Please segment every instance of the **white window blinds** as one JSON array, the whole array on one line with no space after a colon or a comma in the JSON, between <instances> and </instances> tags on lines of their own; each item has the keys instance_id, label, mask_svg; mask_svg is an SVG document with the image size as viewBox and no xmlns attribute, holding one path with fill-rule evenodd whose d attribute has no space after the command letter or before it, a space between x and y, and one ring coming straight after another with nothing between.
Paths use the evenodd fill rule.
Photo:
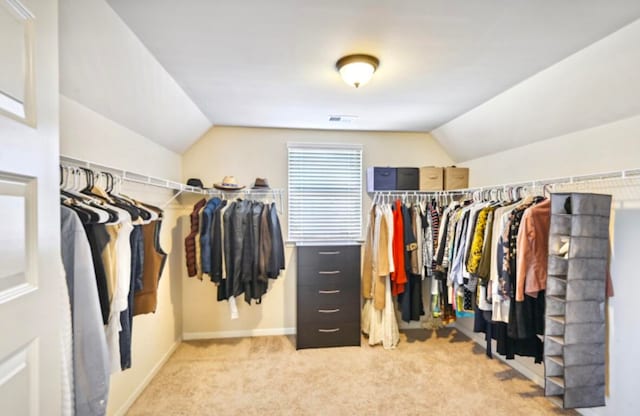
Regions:
<instances>
[{"instance_id":1,"label":"white window blinds","mask_svg":"<svg viewBox=\"0 0 640 416\"><path fill-rule=\"evenodd\" d=\"M361 240L362 208L362 149L361 145L321 144L298 144L289 143L288 148L288 237L290 241L299 242L357 240Z\"/></svg>"}]
</instances>

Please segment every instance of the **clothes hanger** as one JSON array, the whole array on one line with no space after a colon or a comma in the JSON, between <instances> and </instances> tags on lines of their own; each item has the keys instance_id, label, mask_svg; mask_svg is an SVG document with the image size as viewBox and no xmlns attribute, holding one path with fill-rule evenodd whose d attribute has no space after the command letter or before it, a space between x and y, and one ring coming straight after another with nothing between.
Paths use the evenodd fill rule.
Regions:
<instances>
[{"instance_id":1,"label":"clothes hanger","mask_svg":"<svg viewBox=\"0 0 640 416\"><path fill-rule=\"evenodd\" d=\"M60 192L61 202L66 204L70 204L72 200L71 196L66 193L66 190L69 185L69 170L67 166L60 165Z\"/></svg>"},{"instance_id":2,"label":"clothes hanger","mask_svg":"<svg viewBox=\"0 0 640 416\"><path fill-rule=\"evenodd\" d=\"M111 175L115 182L114 188L116 188L115 192L111 192L110 195L116 197L124 203L129 204L139 211L138 212L140 217L139 224L147 224L162 217L163 210L147 203L143 203L122 193L123 178L121 177Z\"/></svg>"},{"instance_id":3,"label":"clothes hanger","mask_svg":"<svg viewBox=\"0 0 640 416\"><path fill-rule=\"evenodd\" d=\"M124 219L124 215L122 213L123 209L116 206L115 202L109 198L102 195L102 194L106 195L106 193L101 189L97 187L97 183L93 177L92 177L90 181L89 190L85 193L94 197L94 201L92 204L97 207L104 210L109 213L109 220L107 224L117 224L121 223Z\"/></svg>"},{"instance_id":4,"label":"clothes hanger","mask_svg":"<svg viewBox=\"0 0 640 416\"><path fill-rule=\"evenodd\" d=\"M519 193L519 197L522 201L523 206L524 205L528 205L533 203L534 201L534 196L530 189L525 187L520 187Z\"/></svg>"},{"instance_id":5,"label":"clothes hanger","mask_svg":"<svg viewBox=\"0 0 640 416\"><path fill-rule=\"evenodd\" d=\"M129 200L117 194L115 190L116 181L113 173L103 171L99 173L99 177L105 178L105 183L104 190L111 200L110 204L116 207L127 211L131 217L133 224L141 224L141 218L142 216L141 211L142 209Z\"/></svg>"},{"instance_id":6,"label":"clothes hanger","mask_svg":"<svg viewBox=\"0 0 640 416\"><path fill-rule=\"evenodd\" d=\"M64 187L60 190L61 194L65 198L62 202L67 206L86 216L84 220L88 220L93 223L103 223L109 221L109 214L105 211L92 205L92 199L78 192L83 187L81 182L82 174L79 168L68 166L66 168L66 178L63 182Z\"/></svg>"},{"instance_id":7,"label":"clothes hanger","mask_svg":"<svg viewBox=\"0 0 640 416\"><path fill-rule=\"evenodd\" d=\"M93 207L105 211L108 215L108 224L116 224L122 221L122 219L119 212L113 204L113 202L105 192L97 186L96 179L96 173L90 169L82 167L80 168L84 175L85 186L78 192L88 199L88 204Z\"/></svg>"},{"instance_id":8,"label":"clothes hanger","mask_svg":"<svg viewBox=\"0 0 640 416\"><path fill-rule=\"evenodd\" d=\"M513 188L512 198L514 201L522 198L521 194L522 186L520 186L518 185Z\"/></svg>"},{"instance_id":9,"label":"clothes hanger","mask_svg":"<svg viewBox=\"0 0 640 416\"><path fill-rule=\"evenodd\" d=\"M543 190L542 190L544 198L549 198L551 194L553 184L544 184L543 186Z\"/></svg>"}]
</instances>

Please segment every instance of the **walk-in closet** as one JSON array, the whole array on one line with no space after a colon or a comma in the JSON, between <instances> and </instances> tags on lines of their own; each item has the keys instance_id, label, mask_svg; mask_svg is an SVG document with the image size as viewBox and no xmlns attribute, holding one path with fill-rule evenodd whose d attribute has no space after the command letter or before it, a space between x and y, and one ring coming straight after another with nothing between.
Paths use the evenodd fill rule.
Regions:
<instances>
[{"instance_id":1,"label":"walk-in closet","mask_svg":"<svg viewBox=\"0 0 640 416\"><path fill-rule=\"evenodd\" d=\"M635 308L640 285L636 276L640 223L640 2L632 0L442 2L434 0L328 1L0 0L0 413L4 415L120 416L125 415L416 415L420 414L635 415L640 365L633 357L640 341Z\"/></svg>"}]
</instances>

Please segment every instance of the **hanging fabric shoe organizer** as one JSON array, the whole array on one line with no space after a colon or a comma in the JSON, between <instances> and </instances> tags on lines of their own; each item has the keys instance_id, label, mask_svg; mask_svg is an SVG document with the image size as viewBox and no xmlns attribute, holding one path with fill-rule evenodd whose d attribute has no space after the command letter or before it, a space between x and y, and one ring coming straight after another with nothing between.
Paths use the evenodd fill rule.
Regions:
<instances>
[{"instance_id":1,"label":"hanging fabric shoe organizer","mask_svg":"<svg viewBox=\"0 0 640 416\"><path fill-rule=\"evenodd\" d=\"M545 369L545 394L563 408L579 408L605 406L605 343L606 339L605 306L607 266L609 250L609 221L612 196L580 193L552 194L548 274L546 297L544 359Z\"/></svg>"}]
</instances>

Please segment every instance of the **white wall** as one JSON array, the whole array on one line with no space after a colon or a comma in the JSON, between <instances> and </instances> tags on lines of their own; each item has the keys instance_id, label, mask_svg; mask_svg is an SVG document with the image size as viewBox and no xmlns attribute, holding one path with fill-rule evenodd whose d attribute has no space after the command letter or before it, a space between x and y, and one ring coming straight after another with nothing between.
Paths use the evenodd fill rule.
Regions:
<instances>
[{"instance_id":1,"label":"white wall","mask_svg":"<svg viewBox=\"0 0 640 416\"><path fill-rule=\"evenodd\" d=\"M105 0L60 0L60 89L62 94L77 101L112 120L176 152L182 152L210 127L211 123L164 68L108 4Z\"/></svg>"},{"instance_id":2,"label":"white wall","mask_svg":"<svg viewBox=\"0 0 640 416\"><path fill-rule=\"evenodd\" d=\"M554 138L460 163L460 166L470 167L470 186L479 186L540 179L544 179L605 172L627 169L640 168L640 115L627 119Z\"/></svg>"},{"instance_id":3,"label":"white wall","mask_svg":"<svg viewBox=\"0 0 640 416\"><path fill-rule=\"evenodd\" d=\"M111 120L68 97L60 95L60 116L65 122L60 124L62 139L59 150L62 155L75 157L145 174L178 181L181 179L181 159L180 155L157 144L152 140L133 131Z\"/></svg>"},{"instance_id":4,"label":"white wall","mask_svg":"<svg viewBox=\"0 0 640 416\"><path fill-rule=\"evenodd\" d=\"M616 295L609 301L608 316L608 342L609 354L607 407L585 410L585 414L604 415L637 414L637 393L640 389L640 382L637 376L640 372L640 361L633 358L640 342L640 332L635 318L640 282L637 278L637 250L640 245L640 179L627 181L630 186L620 188L611 183L576 186L575 190L580 190L614 194L615 224L611 269ZM540 179L627 169L640 168L640 115L631 118L540 142L461 163L470 169L471 186L481 186L533 179ZM519 361L525 368L542 376L544 367L533 365L532 360L524 359ZM457 325L468 326L469 322L461 322Z\"/></svg>"},{"instance_id":5,"label":"white wall","mask_svg":"<svg viewBox=\"0 0 640 416\"><path fill-rule=\"evenodd\" d=\"M60 80L61 154L147 175L175 180L181 180L181 158L179 154L212 125L176 82L104 0L59 0L60 37ZM182 271L182 207L173 205L166 209L160 243L169 256L159 287L157 313L134 317L133 324L132 368L111 378L108 414L122 414L136 397L178 344L182 335L181 275ZM161 207L172 197L172 191L146 186L126 184L122 191L142 200Z\"/></svg>"},{"instance_id":6,"label":"white wall","mask_svg":"<svg viewBox=\"0 0 640 416\"><path fill-rule=\"evenodd\" d=\"M248 186L258 177L267 177L272 188L287 188L287 142L356 143L363 145L363 166L403 166L450 165L451 160L438 143L427 134L413 133L388 133L252 128L214 127L183 154L183 178L198 177L208 186L221 181L225 175L235 175L239 182ZM287 267L279 279L273 282L261 305L248 306L239 300L240 320L230 320L226 302L217 303L215 286L210 282L201 282L196 279L183 278L184 311L183 315L185 337L203 337L248 334L282 333L295 327L295 291L296 281L294 248L287 247L285 260ZM363 193L363 219L371 200ZM286 239L287 222L285 215L280 218Z\"/></svg>"},{"instance_id":7,"label":"white wall","mask_svg":"<svg viewBox=\"0 0 640 416\"><path fill-rule=\"evenodd\" d=\"M111 377L108 414L122 414L179 343L182 333L182 300L181 287L182 247L179 243L183 233L179 219L183 212L180 207L171 206L166 209L160 240L162 248L170 254L158 288L158 305L156 313L138 316L133 318L132 368ZM150 140L114 122L68 98L60 96L60 148L62 154L128 170L133 172L176 180L180 180L181 160L179 155L156 144ZM124 184L123 193L155 205L163 205L172 195L171 191L148 186Z\"/></svg>"}]
</instances>

